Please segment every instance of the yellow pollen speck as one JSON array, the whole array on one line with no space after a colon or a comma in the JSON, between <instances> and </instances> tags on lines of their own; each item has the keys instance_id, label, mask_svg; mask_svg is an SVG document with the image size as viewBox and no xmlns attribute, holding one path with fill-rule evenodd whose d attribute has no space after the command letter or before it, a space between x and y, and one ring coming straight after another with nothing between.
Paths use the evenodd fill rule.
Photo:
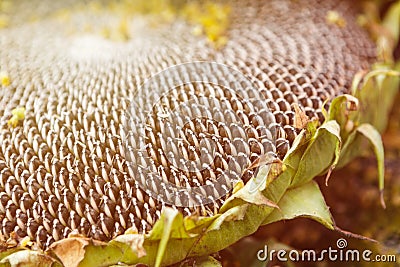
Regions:
<instances>
[{"instance_id":1,"label":"yellow pollen speck","mask_svg":"<svg viewBox=\"0 0 400 267\"><path fill-rule=\"evenodd\" d=\"M4 86L9 86L11 82L10 83L10 79L8 73L4 71L0 72L0 84Z\"/></svg>"},{"instance_id":2,"label":"yellow pollen speck","mask_svg":"<svg viewBox=\"0 0 400 267\"><path fill-rule=\"evenodd\" d=\"M196 25L191 33L196 36L204 34L207 38L209 42L213 44L217 48L221 47L226 44L227 41L226 32L229 26L229 22L230 6L213 3L207 2L204 4L192 3L186 4L183 10L181 15L188 21Z\"/></svg>"},{"instance_id":3,"label":"yellow pollen speck","mask_svg":"<svg viewBox=\"0 0 400 267\"><path fill-rule=\"evenodd\" d=\"M356 20L357 24L362 27L365 27L368 23L368 18L364 15L359 15Z\"/></svg>"},{"instance_id":4,"label":"yellow pollen speck","mask_svg":"<svg viewBox=\"0 0 400 267\"><path fill-rule=\"evenodd\" d=\"M326 22L329 24L336 25L340 27L345 27L346 25L346 20L336 11L330 10L332 11L328 11L326 17Z\"/></svg>"},{"instance_id":5,"label":"yellow pollen speck","mask_svg":"<svg viewBox=\"0 0 400 267\"><path fill-rule=\"evenodd\" d=\"M193 27L192 32L193 35L195 36L199 36L203 34L203 30L201 26L197 25L198 26Z\"/></svg>"},{"instance_id":6,"label":"yellow pollen speck","mask_svg":"<svg viewBox=\"0 0 400 267\"><path fill-rule=\"evenodd\" d=\"M32 246L33 244L34 243L30 240L29 236L27 236L23 238L20 242L20 246L23 247Z\"/></svg>"},{"instance_id":7,"label":"yellow pollen speck","mask_svg":"<svg viewBox=\"0 0 400 267\"><path fill-rule=\"evenodd\" d=\"M8 125L12 127L16 127L21 120L22 122L25 118L25 107L18 107L14 109L11 112L13 116L8 120Z\"/></svg>"}]
</instances>

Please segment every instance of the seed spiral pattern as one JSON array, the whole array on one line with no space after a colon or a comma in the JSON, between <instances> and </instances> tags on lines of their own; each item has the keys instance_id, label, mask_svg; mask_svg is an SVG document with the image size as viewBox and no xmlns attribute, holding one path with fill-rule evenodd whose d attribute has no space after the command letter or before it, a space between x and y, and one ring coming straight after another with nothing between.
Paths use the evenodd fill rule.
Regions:
<instances>
[{"instance_id":1,"label":"seed spiral pattern","mask_svg":"<svg viewBox=\"0 0 400 267\"><path fill-rule=\"evenodd\" d=\"M375 58L375 47L367 35L356 23L357 7L347 1L288 1L274 0L230 2L231 12L226 44L218 50L203 37L192 34L193 25L179 18L170 23L153 26L148 24L145 15L134 20L134 34L127 42L113 42L95 34L71 33L71 29L80 29L87 23L98 25L113 23L113 15L97 17L83 11L72 15L68 23L48 15L36 22L29 23L17 17L9 27L0 30L1 38L0 60L2 69L8 72L11 84L0 88L0 239L4 241L12 236L23 237L28 236L40 248L46 249L51 243L66 237L73 231L105 242L131 228L146 234L158 219L163 206L170 204L148 194L139 184L138 180L156 181L144 173L129 169L124 138L132 138L132 147L140 132L134 127L125 127L126 117L143 123L147 157L136 154L134 161L146 166L170 184L183 187L191 187L209 184L226 170L247 182L255 172L245 169L260 156L270 152L282 159L300 130L295 125L295 111L292 104L297 104L310 119L324 120L321 109L324 102L338 95L349 92L352 78L358 71L368 69ZM257 90L248 91L239 98L223 87L208 83L177 86L157 102L137 90L149 77L171 66L194 61L219 62L244 74ZM183 196L177 200L183 205L174 205L185 215L196 214L208 216L216 213L230 192L228 180L220 185L227 195L204 205L183 207L188 200ZM176 144L166 137L175 135L164 122L162 103L177 112L176 120L182 119L180 136L186 139L185 145ZM187 160L204 156L210 163L206 167L188 166L184 169L177 168L166 149L174 155L180 155ZM14 127L9 124L13 108L25 107L25 118ZM346 21L345 26L327 22L326 14L333 9ZM214 155L207 149L201 151L200 141L206 135L214 141ZM151 111L150 115L128 114L132 103ZM228 72L215 73L220 80L227 79ZM151 187L157 192L167 190L154 183ZM231 121L238 118L241 123L236 129ZM201 103L208 109L196 108L192 103ZM186 75L195 75L197 71L188 69ZM21 3L21 9L27 9L30 3ZM229 161L233 154L239 155L236 161Z\"/></svg>"}]
</instances>

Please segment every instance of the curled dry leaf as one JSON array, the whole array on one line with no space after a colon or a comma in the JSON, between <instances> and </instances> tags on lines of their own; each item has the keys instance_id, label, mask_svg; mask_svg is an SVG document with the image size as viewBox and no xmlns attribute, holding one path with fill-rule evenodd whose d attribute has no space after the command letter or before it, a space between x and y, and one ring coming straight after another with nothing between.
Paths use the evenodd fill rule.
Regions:
<instances>
[{"instance_id":1,"label":"curled dry leaf","mask_svg":"<svg viewBox=\"0 0 400 267\"><path fill-rule=\"evenodd\" d=\"M64 266L77 267L84 258L85 254L85 248L89 243L89 239L74 237L70 237L72 238L65 239L58 242L53 243L49 249L61 261Z\"/></svg>"}]
</instances>

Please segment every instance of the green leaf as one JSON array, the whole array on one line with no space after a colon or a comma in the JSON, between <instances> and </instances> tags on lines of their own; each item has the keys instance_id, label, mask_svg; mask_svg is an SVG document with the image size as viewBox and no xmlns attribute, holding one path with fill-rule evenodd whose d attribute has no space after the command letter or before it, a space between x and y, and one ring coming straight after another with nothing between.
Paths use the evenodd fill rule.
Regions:
<instances>
[{"instance_id":1,"label":"green leaf","mask_svg":"<svg viewBox=\"0 0 400 267\"><path fill-rule=\"evenodd\" d=\"M298 187L293 188L287 191L278 204L281 210L274 210L264 223L266 224L278 221L292 219L298 217L309 217L319 222L329 229L334 229L334 224L330 213L323 196L318 186L314 181L311 181Z\"/></svg>"},{"instance_id":2,"label":"green leaf","mask_svg":"<svg viewBox=\"0 0 400 267\"><path fill-rule=\"evenodd\" d=\"M348 136L345 142L342 147L339 158L339 161L337 165L338 168L341 168L347 164L351 160L360 155L361 151L360 147L363 147L362 137L361 139L358 132L354 130Z\"/></svg>"},{"instance_id":3,"label":"green leaf","mask_svg":"<svg viewBox=\"0 0 400 267\"><path fill-rule=\"evenodd\" d=\"M117 236L116 238L111 241L111 242L116 244L119 243L126 246L121 246L121 248L125 247L125 249L127 244L133 253L137 255L138 259L146 255L146 252L143 246L144 240L144 236L139 234L125 234L123 235Z\"/></svg>"},{"instance_id":4,"label":"green leaf","mask_svg":"<svg viewBox=\"0 0 400 267\"><path fill-rule=\"evenodd\" d=\"M236 205L250 203L248 204L264 205L275 208L279 207L272 201L267 198L263 192L284 170L285 168L283 164L280 160L274 161L273 162L271 158L260 167L256 177L253 177L247 184L243 186L239 189L229 198L225 202L221 208L219 212L223 212Z\"/></svg>"},{"instance_id":5,"label":"green leaf","mask_svg":"<svg viewBox=\"0 0 400 267\"><path fill-rule=\"evenodd\" d=\"M340 126L340 134L341 140L345 142L351 133L354 129L356 123L359 119L359 100L355 97L351 95L345 94L337 97L333 100L329 108L329 120L335 120Z\"/></svg>"},{"instance_id":6,"label":"green leaf","mask_svg":"<svg viewBox=\"0 0 400 267\"><path fill-rule=\"evenodd\" d=\"M306 130L302 130L299 134L295 139L291 147L288 152L285 156L283 161L285 166L290 170L296 170L303 154L307 146L307 137ZM312 135L314 134L313 132Z\"/></svg>"},{"instance_id":7,"label":"green leaf","mask_svg":"<svg viewBox=\"0 0 400 267\"><path fill-rule=\"evenodd\" d=\"M335 120L339 125L343 127L346 126L347 122L350 120L356 120L355 115L357 115L355 111L357 111L359 103L359 100L355 97L351 95L345 94L339 96L332 100L332 102L329 109L329 120Z\"/></svg>"},{"instance_id":8,"label":"green leaf","mask_svg":"<svg viewBox=\"0 0 400 267\"><path fill-rule=\"evenodd\" d=\"M357 89L355 96L359 99L359 113L360 117L358 120L359 123L369 123L382 132L386 127L388 118L393 102L393 100L399 89L399 72L392 69L392 67L386 64L375 64L372 71L367 74L364 78L364 82L358 91Z\"/></svg>"},{"instance_id":9,"label":"green leaf","mask_svg":"<svg viewBox=\"0 0 400 267\"><path fill-rule=\"evenodd\" d=\"M169 236L177 238L186 238L190 237L188 233L183 229L179 226L183 225L183 215L178 210L168 207L166 207L162 210L160 219L156 223L153 227L153 229L150 234L148 238L150 240L159 240Z\"/></svg>"},{"instance_id":10,"label":"green leaf","mask_svg":"<svg viewBox=\"0 0 400 267\"><path fill-rule=\"evenodd\" d=\"M348 96L338 96L332 103L330 108L331 118L338 121L342 129L341 134L342 140L344 144L341 151L340 160L337 166L340 168L347 164L350 160L360 155L363 150L359 148L365 147L365 138L356 130L358 124L368 123L372 125L379 131L383 131L386 126L390 110L399 88L399 80L398 73L392 69L400 70L400 63L395 69L387 64L380 63L374 65L372 71L361 76L356 76L353 81L353 92L359 100L359 110L354 116L349 118L354 121L345 123L342 111L340 113L340 106L344 107L344 102ZM342 126L351 124L351 128Z\"/></svg>"},{"instance_id":11,"label":"green leaf","mask_svg":"<svg viewBox=\"0 0 400 267\"><path fill-rule=\"evenodd\" d=\"M171 237L178 238L185 238L189 237L184 228L182 227L183 223L183 216L178 210L167 207L164 208L160 218L154 226L149 237L149 240L160 240L156 256L156 260L155 265L157 267L161 265L162 261L168 242Z\"/></svg>"},{"instance_id":12,"label":"green leaf","mask_svg":"<svg viewBox=\"0 0 400 267\"><path fill-rule=\"evenodd\" d=\"M380 134L372 125L368 124L361 124L357 129L357 131L367 138L370 142L374 150L377 160L378 170L379 188L381 192L381 201L383 206L385 206L383 199L382 193L384 188L384 149L382 139Z\"/></svg>"},{"instance_id":13,"label":"green leaf","mask_svg":"<svg viewBox=\"0 0 400 267\"><path fill-rule=\"evenodd\" d=\"M201 256L216 252L234 243L244 236L247 236L255 232L268 214L270 214L273 209L267 206L261 205L261 206L245 204L245 207L238 206L223 213L224 215L224 220L220 219L207 229L192 249L190 256Z\"/></svg>"},{"instance_id":14,"label":"green leaf","mask_svg":"<svg viewBox=\"0 0 400 267\"><path fill-rule=\"evenodd\" d=\"M296 173L292 181L292 186L296 186L307 182L311 180L315 177L322 174L331 168L335 167L339 159L341 144L340 127L336 121L331 120L326 122L320 127L312 138L310 143L302 156Z\"/></svg>"},{"instance_id":15,"label":"green leaf","mask_svg":"<svg viewBox=\"0 0 400 267\"><path fill-rule=\"evenodd\" d=\"M340 167L347 163L349 159L351 159L360 154L360 147L365 146L365 140L368 140L372 146L377 159L378 171L379 188L381 192L381 202L384 207L385 205L383 200L384 178L384 149L382 139L380 134L377 129L370 124L364 123L359 126L351 134L344 145L340 156L341 162L337 165Z\"/></svg>"}]
</instances>

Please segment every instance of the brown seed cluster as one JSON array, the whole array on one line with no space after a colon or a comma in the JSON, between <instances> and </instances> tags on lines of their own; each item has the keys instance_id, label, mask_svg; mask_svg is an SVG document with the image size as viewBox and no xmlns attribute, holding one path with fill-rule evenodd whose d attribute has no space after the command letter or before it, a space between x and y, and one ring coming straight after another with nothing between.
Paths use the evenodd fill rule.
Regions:
<instances>
[{"instance_id":1,"label":"brown seed cluster","mask_svg":"<svg viewBox=\"0 0 400 267\"><path fill-rule=\"evenodd\" d=\"M357 71L368 68L375 58L375 48L365 32L355 24L356 10L349 1L273 1L232 1L231 23L226 45L216 51L203 37L192 35L192 25L179 19L170 24L147 27L145 17L135 20L135 35L127 42L117 43L93 35L71 34L70 30L86 23L96 24L95 19L107 21L108 17L98 18L81 13L73 15L68 23L48 16L34 23L19 23L1 30L0 67L9 73L10 85L0 87L0 240L7 240L13 232L20 237L28 236L41 248L46 248L53 242L66 237L74 230L89 237L106 241L132 227L143 233L149 231L159 217L163 207L174 201L185 216L190 214L213 215L223 203L224 197L193 207L182 207L191 200L187 194L173 195L165 185L190 188L208 185L203 193L213 196L213 191L230 191L230 177L237 177L246 181L255 174L246 168L261 155L270 152L282 159L299 131L294 125L294 103L298 104L308 117L324 120L321 109L323 102L348 91L353 77ZM225 64L244 74L253 83L255 90L239 91L240 96L224 87L209 83L200 83L169 88L157 98L151 98L151 92L138 90L146 79L170 66L193 61L210 61ZM25 118L14 128L7 123L16 107L26 107ZM326 23L326 13L334 9L347 23L343 27ZM230 73L215 71L215 78L227 81ZM188 69L183 75L196 75L196 69ZM132 103L142 108L132 115ZM205 165L189 165L200 158ZM125 145L125 139L130 140L131 152ZM216 185L215 180L222 175L224 179ZM171 199L158 198L157 194Z\"/></svg>"}]
</instances>

